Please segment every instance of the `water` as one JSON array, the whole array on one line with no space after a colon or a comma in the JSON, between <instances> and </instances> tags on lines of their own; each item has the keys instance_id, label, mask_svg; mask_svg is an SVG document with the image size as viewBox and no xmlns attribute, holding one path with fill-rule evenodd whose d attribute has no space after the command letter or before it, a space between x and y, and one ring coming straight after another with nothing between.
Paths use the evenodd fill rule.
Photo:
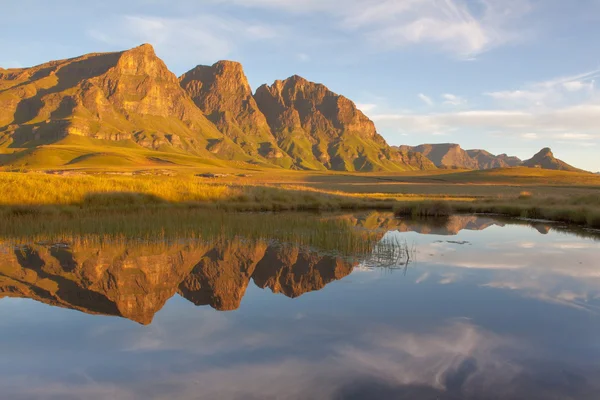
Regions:
<instances>
[{"instance_id":1,"label":"water","mask_svg":"<svg viewBox=\"0 0 600 400\"><path fill-rule=\"evenodd\" d=\"M477 399L600 399L600 242L591 236L565 232L545 225L514 224L482 217L454 217L444 224L395 221L386 215L349 217L358 231L375 230L379 243L366 254L344 255L263 241L224 240L220 243L90 247L38 245L5 248L0 257L0 364L0 399L351 399L374 398Z\"/></svg>"}]
</instances>

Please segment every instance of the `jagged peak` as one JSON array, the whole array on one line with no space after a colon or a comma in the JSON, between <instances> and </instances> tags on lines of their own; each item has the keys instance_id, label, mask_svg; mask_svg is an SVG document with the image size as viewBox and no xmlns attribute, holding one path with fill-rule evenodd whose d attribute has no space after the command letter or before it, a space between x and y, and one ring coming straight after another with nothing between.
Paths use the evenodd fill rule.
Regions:
<instances>
[{"instance_id":1,"label":"jagged peak","mask_svg":"<svg viewBox=\"0 0 600 400\"><path fill-rule=\"evenodd\" d=\"M287 81L302 83L310 83L308 80L303 77L299 75L295 74L288 78Z\"/></svg>"},{"instance_id":2,"label":"jagged peak","mask_svg":"<svg viewBox=\"0 0 600 400\"><path fill-rule=\"evenodd\" d=\"M546 147L542 149L537 153L533 156L531 160L538 160L544 158L554 158L554 155L551 149L552 148Z\"/></svg>"},{"instance_id":3,"label":"jagged peak","mask_svg":"<svg viewBox=\"0 0 600 400\"><path fill-rule=\"evenodd\" d=\"M240 62L229 60L220 60L215 63L211 66L214 68L232 69L239 70L243 70L243 66Z\"/></svg>"},{"instance_id":4,"label":"jagged peak","mask_svg":"<svg viewBox=\"0 0 600 400\"><path fill-rule=\"evenodd\" d=\"M156 54L155 53L154 47L151 44L145 43L126 51L127 52L140 52Z\"/></svg>"}]
</instances>

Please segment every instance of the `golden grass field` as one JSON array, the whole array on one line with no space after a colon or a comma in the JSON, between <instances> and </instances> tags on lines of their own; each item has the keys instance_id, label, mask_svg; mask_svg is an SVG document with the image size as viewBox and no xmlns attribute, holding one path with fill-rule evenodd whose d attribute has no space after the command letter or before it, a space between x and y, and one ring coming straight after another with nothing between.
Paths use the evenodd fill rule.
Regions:
<instances>
[{"instance_id":1,"label":"golden grass field","mask_svg":"<svg viewBox=\"0 0 600 400\"><path fill-rule=\"evenodd\" d=\"M434 215L456 212L498 213L508 216L551 220L600 228L600 175L521 168L485 171L437 171L402 173L369 173L307 172L256 168L252 170L227 167L191 167L113 170L108 172L100 169L75 169L64 171L59 175L42 172L0 172L0 214L7 218L20 218L27 215L81 217L82 213L117 212L130 212L141 209L190 208L220 209L225 211L342 210L374 209L383 210L396 210L399 214ZM212 178L196 176L207 171L220 175Z\"/></svg>"}]
</instances>

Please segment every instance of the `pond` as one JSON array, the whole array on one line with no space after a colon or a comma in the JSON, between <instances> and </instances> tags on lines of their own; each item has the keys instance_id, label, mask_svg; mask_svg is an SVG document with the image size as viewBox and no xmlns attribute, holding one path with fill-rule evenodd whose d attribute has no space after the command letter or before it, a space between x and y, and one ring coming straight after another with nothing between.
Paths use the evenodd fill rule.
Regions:
<instances>
[{"instance_id":1,"label":"pond","mask_svg":"<svg viewBox=\"0 0 600 400\"><path fill-rule=\"evenodd\" d=\"M355 234L372 242L355 253L265 238L223 237L212 240L184 240L161 244L151 243L39 242L2 245L0 257L0 397L8 399L354 399L370 398L481 399L595 399L600 398L600 241L590 232L578 232L552 225L502 220L486 216L455 216L443 221L404 221L382 213L306 217L345 220Z\"/></svg>"}]
</instances>

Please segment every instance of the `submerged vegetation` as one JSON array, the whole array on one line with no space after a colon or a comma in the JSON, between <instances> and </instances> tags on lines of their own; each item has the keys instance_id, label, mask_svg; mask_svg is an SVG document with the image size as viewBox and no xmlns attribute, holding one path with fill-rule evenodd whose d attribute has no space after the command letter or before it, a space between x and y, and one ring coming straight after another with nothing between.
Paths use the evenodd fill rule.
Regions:
<instances>
[{"instance_id":1,"label":"submerged vegetation","mask_svg":"<svg viewBox=\"0 0 600 400\"><path fill-rule=\"evenodd\" d=\"M324 251L334 251L342 254L349 255L370 251L371 245L376 238L372 232L353 229L346 220L320 218L319 216L302 213L238 213L180 208L176 209L157 209L123 213L91 213L87 215L58 215L41 218L35 215L8 216L0 226L0 239L4 245L13 246L35 243L58 243L88 245L107 245L141 243L170 245L235 239L255 241L259 240L276 241L280 243L291 243Z\"/></svg>"}]
</instances>

